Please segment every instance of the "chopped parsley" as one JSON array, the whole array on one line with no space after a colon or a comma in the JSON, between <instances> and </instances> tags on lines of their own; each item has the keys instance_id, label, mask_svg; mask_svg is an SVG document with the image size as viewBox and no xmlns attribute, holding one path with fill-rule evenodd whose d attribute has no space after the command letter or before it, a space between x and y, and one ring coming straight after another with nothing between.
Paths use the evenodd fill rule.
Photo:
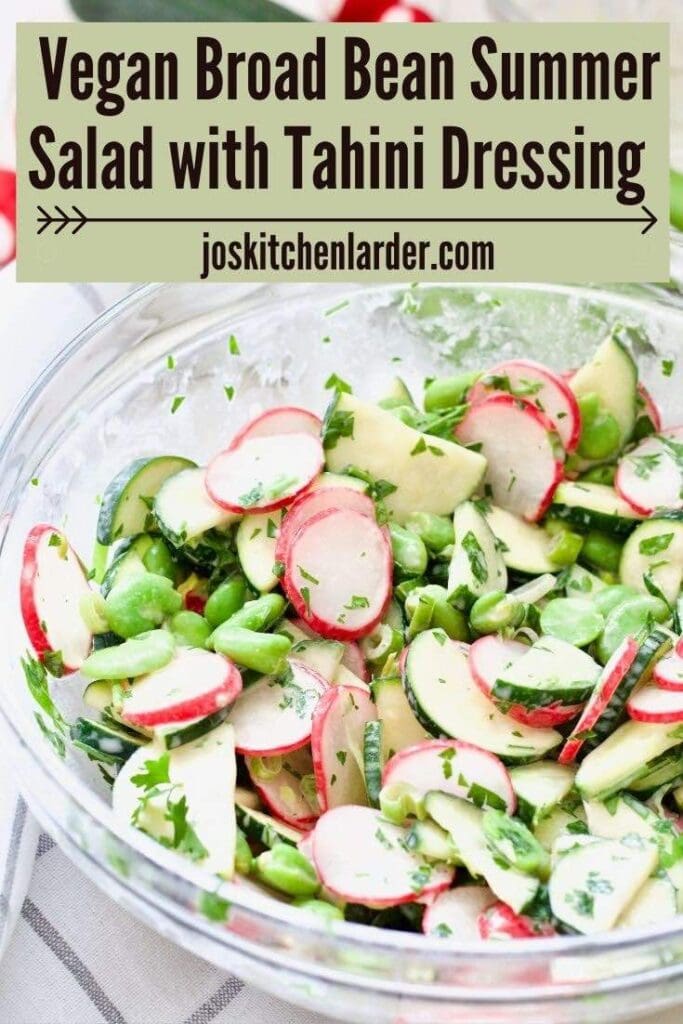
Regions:
<instances>
[{"instance_id":1,"label":"chopped parsley","mask_svg":"<svg viewBox=\"0 0 683 1024\"><path fill-rule=\"evenodd\" d=\"M171 414L175 414L185 401L185 396L178 395L174 397L171 406Z\"/></svg>"},{"instance_id":2,"label":"chopped parsley","mask_svg":"<svg viewBox=\"0 0 683 1024\"><path fill-rule=\"evenodd\" d=\"M369 602L368 598L362 595L353 595L348 603L343 606L346 610L362 609L369 607Z\"/></svg>"},{"instance_id":3,"label":"chopped parsley","mask_svg":"<svg viewBox=\"0 0 683 1024\"><path fill-rule=\"evenodd\" d=\"M176 365L173 355L169 354L167 357L166 364L168 370L174 370Z\"/></svg>"},{"instance_id":4,"label":"chopped parsley","mask_svg":"<svg viewBox=\"0 0 683 1024\"><path fill-rule=\"evenodd\" d=\"M325 382L324 386L326 390L333 389L339 393L345 393L352 394L352 389L350 385L335 373L332 373Z\"/></svg>"},{"instance_id":5,"label":"chopped parsley","mask_svg":"<svg viewBox=\"0 0 683 1024\"><path fill-rule=\"evenodd\" d=\"M666 550L669 546L674 536L674 533L666 533L647 538L642 540L639 545L639 552L644 555L655 555Z\"/></svg>"},{"instance_id":6,"label":"chopped parsley","mask_svg":"<svg viewBox=\"0 0 683 1024\"><path fill-rule=\"evenodd\" d=\"M301 576L306 580L311 583L315 585L319 585L319 579L318 579L307 571L305 568L299 565L297 567Z\"/></svg>"},{"instance_id":7,"label":"chopped parsley","mask_svg":"<svg viewBox=\"0 0 683 1024\"><path fill-rule=\"evenodd\" d=\"M328 309L324 312L324 316L330 316L340 311L349 305L349 300L345 299L333 306Z\"/></svg>"},{"instance_id":8,"label":"chopped parsley","mask_svg":"<svg viewBox=\"0 0 683 1024\"><path fill-rule=\"evenodd\" d=\"M228 401L230 401L234 398L235 390L234 386L230 385L224 385L224 392Z\"/></svg>"},{"instance_id":9,"label":"chopped parsley","mask_svg":"<svg viewBox=\"0 0 683 1024\"><path fill-rule=\"evenodd\" d=\"M474 578L478 583L483 584L488 580L488 570L485 556L483 550L476 537L472 531L468 531L462 538L462 546L468 558L472 574Z\"/></svg>"},{"instance_id":10,"label":"chopped parsley","mask_svg":"<svg viewBox=\"0 0 683 1024\"><path fill-rule=\"evenodd\" d=\"M663 359L661 363L661 368L663 376L668 378L672 376L675 364L675 360L671 359Z\"/></svg>"},{"instance_id":11,"label":"chopped parsley","mask_svg":"<svg viewBox=\"0 0 683 1024\"><path fill-rule=\"evenodd\" d=\"M230 355L240 355L240 348L237 340L235 335L231 334L228 340L228 347Z\"/></svg>"}]
</instances>

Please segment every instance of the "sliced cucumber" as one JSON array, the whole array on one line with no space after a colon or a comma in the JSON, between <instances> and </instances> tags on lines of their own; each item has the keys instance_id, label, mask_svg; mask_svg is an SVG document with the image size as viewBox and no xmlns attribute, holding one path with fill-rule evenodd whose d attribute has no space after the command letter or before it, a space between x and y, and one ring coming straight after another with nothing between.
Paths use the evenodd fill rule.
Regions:
<instances>
[{"instance_id":1,"label":"sliced cucumber","mask_svg":"<svg viewBox=\"0 0 683 1024\"><path fill-rule=\"evenodd\" d=\"M109 545L118 539L132 536L143 532L151 509L152 502L162 485L170 477L197 464L190 460L176 456L157 456L159 457L137 459L122 470L107 486L100 507L97 525L97 542L103 545Z\"/></svg>"},{"instance_id":2,"label":"sliced cucumber","mask_svg":"<svg viewBox=\"0 0 683 1024\"><path fill-rule=\"evenodd\" d=\"M384 762L382 756L382 722L378 720L365 722L363 738L363 763L365 784L368 800L371 806L379 808L379 796L382 786L382 771Z\"/></svg>"},{"instance_id":3,"label":"sliced cucumber","mask_svg":"<svg viewBox=\"0 0 683 1024\"><path fill-rule=\"evenodd\" d=\"M475 503L468 501L459 505L455 510L453 520L455 538L448 576L448 594L469 605L480 596L493 590L507 590L507 570L496 538L486 519Z\"/></svg>"},{"instance_id":4,"label":"sliced cucumber","mask_svg":"<svg viewBox=\"0 0 683 1024\"><path fill-rule=\"evenodd\" d=\"M487 522L498 541L503 560L508 568L521 573L532 575L540 575L554 572L557 568L548 557L552 544L552 538L542 527L525 521L504 509L491 505L485 513Z\"/></svg>"},{"instance_id":5,"label":"sliced cucumber","mask_svg":"<svg viewBox=\"0 0 683 1024\"><path fill-rule=\"evenodd\" d=\"M621 536L630 534L642 519L617 493L615 489L608 485L583 481L565 481L560 484L555 493L550 511L551 515L586 530L597 529Z\"/></svg>"},{"instance_id":6,"label":"sliced cucumber","mask_svg":"<svg viewBox=\"0 0 683 1024\"><path fill-rule=\"evenodd\" d=\"M101 584L101 593L106 597L114 585L135 575L139 575L147 571L143 560L144 556L154 540L150 534L140 534L124 541L116 550L112 561L104 574Z\"/></svg>"},{"instance_id":7,"label":"sliced cucumber","mask_svg":"<svg viewBox=\"0 0 683 1024\"><path fill-rule=\"evenodd\" d=\"M199 739L209 733L223 723L229 714L230 706L219 709L210 715L183 722L156 727L151 730L156 740L167 750L172 750Z\"/></svg>"},{"instance_id":8,"label":"sliced cucumber","mask_svg":"<svg viewBox=\"0 0 683 1024\"><path fill-rule=\"evenodd\" d=\"M457 505L471 496L482 480L486 467L485 459L480 455L449 441L424 434L406 425L389 412L369 403L362 402L351 394L338 394L326 415L323 433L328 469L340 472L351 465L368 473L376 480L384 481L397 488L384 497L386 509L402 525L413 514L421 511L450 515Z\"/></svg>"},{"instance_id":9,"label":"sliced cucumber","mask_svg":"<svg viewBox=\"0 0 683 1024\"><path fill-rule=\"evenodd\" d=\"M108 680L96 680L87 685L83 694L83 701L91 709L101 713L110 707L112 700L112 683Z\"/></svg>"},{"instance_id":10,"label":"sliced cucumber","mask_svg":"<svg viewBox=\"0 0 683 1024\"><path fill-rule=\"evenodd\" d=\"M598 593L606 589L607 585L597 576L578 564L574 564L566 570L562 577L565 592L567 597L591 599Z\"/></svg>"},{"instance_id":11,"label":"sliced cucumber","mask_svg":"<svg viewBox=\"0 0 683 1024\"><path fill-rule=\"evenodd\" d=\"M631 782L629 788L640 795L644 799L651 795L661 786L665 785L683 774L683 744L679 744L656 758L644 766L642 775Z\"/></svg>"},{"instance_id":12,"label":"sliced cucumber","mask_svg":"<svg viewBox=\"0 0 683 1024\"><path fill-rule=\"evenodd\" d=\"M366 494L368 490L368 485L366 481L358 477L345 473L337 473L325 471L313 483L310 490L315 490L323 488L334 488L341 487L348 488L359 491Z\"/></svg>"},{"instance_id":13,"label":"sliced cucumber","mask_svg":"<svg viewBox=\"0 0 683 1024\"><path fill-rule=\"evenodd\" d=\"M124 728L85 718L77 718L70 728L70 735L73 745L87 754L94 760L113 765L123 764L138 748L149 742L144 738Z\"/></svg>"},{"instance_id":14,"label":"sliced cucumber","mask_svg":"<svg viewBox=\"0 0 683 1024\"><path fill-rule=\"evenodd\" d=\"M288 655L305 664L315 671L330 684L337 681L337 675L344 653L344 644L338 641L328 640L315 640L306 638L295 642ZM289 632L291 623L284 623L280 633Z\"/></svg>"},{"instance_id":15,"label":"sliced cucumber","mask_svg":"<svg viewBox=\"0 0 683 1024\"><path fill-rule=\"evenodd\" d=\"M617 728L595 749L588 754L578 769L575 784L584 798L603 800L647 774L650 763L673 747L680 746L683 735L680 727L628 721Z\"/></svg>"},{"instance_id":16,"label":"sliced cucumber","mask_svg":"<svg viewBox=\"0 0 683 1024\"><path fill-rule=\"evenodd\" d=\"M398 751L421 742L429 735L414 715L400 681L399 677L382 677L372 682L372 692L376 705L378 718L382 723L382 754L385 761L390 759Z\"/></svg>"},{"instance_id":17,"label":"sliced cucumber","mask_svg":"<svg viewBox=\"0 0 683 1024\"><path fill-rule=\"evenodd\" d=\"M666 923L678 914L676 888L669 878L665 873L646 880L621 915L616 923L617 928L639 928Z\"/></svg>"},{"instance_id":18,"label":"sliced cucumber","mask_svg":"<svg viewBox=\"0 0 683 1024\"><path fill-rule=\"evenodd\" d=\"M425 809L430 818L448 833L458 852L459 858L473 876L483 878L495 895L518 913L525 909L533 900L538 890L539 880L509 867L502 866L497 856L493 854L487 846L482 827L483 811L467 801L438 792L429 792L425 799Z\"/></svg>"},{"instance_id":19,"label":"sliced cucumber","mask_svg":"<svg viewBox=\"0 0 683 1024\"><path fill-rule=\"evenodd\" d=\"M240 522L235 535L235 542L238 556L242 570L248 581L258 592L263 593L273 590L278 584L278 577L273 574L277 534L283 515L282 509L272 512L249 515Z\"/></svg>"},{"instance_id":20,"label":"sliced cucumber","mask_svg":"<svg viewBox=\"0 0 683 1024\"><path fill-rule=\"evenodd\" d=\"M575 771L572 767L558 764L551 761L542 761L532 764L519 766L511 769L510 778L518 800L517 814L527 824L533 828L567 797L574 785Z\"/></svg>"},{"instance_id":21,"label":"sliced cucumber","mask_svg":"<svg viewBox=\"0 0 683 1024\"><path fill-rule=\"evenodd\" d=\"M559 805L540 821L534 830L534 834L543 847L549 852L553 850L558 839L565 836L575 836L588 833L585 813L581 801L577 798L575 802L570 799L565 800L563 804Z\"/></svg>"},{"instance_id":22,"label":"sliced cucumber","mask_svg":"<svg viewBox=\"0 0 683 1024\"><path fill-rule=\"evenodd\" d=\"M619 427L621 448L630 439L633 433L638 413L638 372L634 360L618 336L621 329L617 326L599 347L590 361L578 370L571 379L570 388L578 398L595 393L600 399L602 407L614 417Z\"/></svg>"},{"instance_id":23,"label":"sliced cucumber","mask_svg":"<svg viewBox=\"0 0 683 1024\"><path fill-rule=\"evenodd\" d=\"M458 853L449 834L429 819L421 821L415 820L410 829L406 842L408 849L416 852L429 860L445 863L455 863L458 859Z\"/></svg>"},{"instance_id":24,"label":"sliced cucumber","mask_svg":"<svg viewBox=\"0 0 683 1024\"><path fill-rule=\"evenodd\" d=\"M428 630L418 635L408 649L403 682L406 695L417 718L432 735L464 740L497 754L508 762L520 762L539 759L560 742L560 734L554 730L525 726L499 711L476 686L470 673L467 647L450 640L442 630Z\"/></svg>"},{"instance_id":25,"label":"sliced cucumber","mask_svg":"<svg viewBox=\"0 0 683 1024\"><path fill-rule=\"evenodd\" d=\"M683 582L683 511L672 511L648 520L637 527L625 544L622 553L619 572L622 583L639 591L662 597L671 605L678 598Z\"/></svg>"},{"instance_id":26,"label":"sliced cucumber","mask_svg":"<svg viewBox=\"0 0 683 1024\"><path fill-rule=\"evenodd\" d=\"M506 669L504 678L497 679L493 687L493 693L497 699L531 708L543 707L558 702L568 706L580 704L588 698L600 673L600 666L585 652L561 639L551 636L543 636L530 647L527 652L517 659Z\"/></svg>"},{"instance_id":27,"label":"sliced cucumber","mask_svg":"<svg viewBox=\"0 0 683 1024\"><path fill-rule=\"evenodd\" d=\"M559 858L552 873L549 885L550 904L554 915L565 924L583 934L591 934L611 929L632 901L648 877L657 865L657 848L633 835L621 840L599 839L585 843L577 843Z\"/></svg>"},{"instance_id":28,"label":"sliced cucumber","mask_svg":"<svg viewBox=\"0 0 683 1024\"><path fill-rule=\"evenodd\" d=\"M678 832L673 823L661 817L630 793L624 793L604 803L600 801L583 801L590 833L601 838L618 839L635 834L655 844L664 855L673 853Z\"/></svg>"},{"instance_id":29,"label":"sliced cucumber","mask_svg":"<svg viewBox=\"0 0 683 1024\"><path fill-rule=\"evenodd\" d=\"M235 809L237 824L249 839L271 848L281 841L295 847L302 837L303 833L259 810L236 803Z\"/></svg>"},{"instance_id":30,"label":"sliced cucumber","mask_svg":"<svg viewBox=\"0 0 683 1024\"><path fill-rule=\"evenodd\" d=\"M154 510L159 528L164 535L174 547L179 548L197 541L202 535L213 529L224 529L239 520L240 516L226 511L214 503L209 497L205 484L205 469L201 467L184 469L168 479L159 489L154 502Z\"/></svg>"},{"instance_id":31,"label":"sliced cucumber","mask_svg":"<svg viewBox=\"0 0 683 1024\"><path fill-rule=\"evenodd\" d=\"M407 386L401 377L395 376L392 380L389 389L378 403L380 407L387 409L402 405L415 407L415 402Z\"/></svg>"}]
</instances>

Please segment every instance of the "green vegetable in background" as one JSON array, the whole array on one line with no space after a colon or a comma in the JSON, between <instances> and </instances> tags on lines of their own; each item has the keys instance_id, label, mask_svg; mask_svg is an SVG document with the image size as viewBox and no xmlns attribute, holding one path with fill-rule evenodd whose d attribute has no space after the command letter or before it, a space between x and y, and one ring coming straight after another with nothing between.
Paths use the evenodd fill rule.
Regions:
<instances>
[{"instance_id":1,"label":"green vegetable in background","mask_svg":"<svg viewBox=\"0 0 683 1024\"><path fill-rule=\"evenodd\" d=\"M670 172L670 218L671 224L679 230L683 231L683 172L672 169Z\"/></svg>"}]
</instances>

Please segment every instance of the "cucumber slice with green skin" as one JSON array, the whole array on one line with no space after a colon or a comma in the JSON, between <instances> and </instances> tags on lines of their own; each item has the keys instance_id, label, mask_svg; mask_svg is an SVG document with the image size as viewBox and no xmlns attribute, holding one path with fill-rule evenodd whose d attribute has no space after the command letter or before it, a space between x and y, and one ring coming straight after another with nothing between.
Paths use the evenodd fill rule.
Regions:
<instances>
[{"instance_id":1,"label":"cucumber slice with green skin","mask_svg":"<svg viewBox=\"0 0 683 1024\"><path fill-rule=\"evenodd\" d=\"M453 520L455 538L448 576L449 597L454 597L468 605L482 595L492 590L507 590L507 570L495 536L483 515L473 502L464 502L455 509Z\"/></svg>"},{"instance_id":2,"label":"cucumber slice with green skin","mask_svg":"<svg viewBox=\"0 0 683 1024\"><path fill-rule=\"evenodd\" d=\"M329 688L320 698L313 714L311 737L311 746L318 801L323 812L342 805L364 806L369 802L363 770L364 764L364 732L366 724L376 719L376 710L369 694L357 688L337 685Z\"/></svg>"},{"instance_id":3,"label":"cucumber slice with green skin","mask_svg":"<svg viewBox=\"0 0 683 1024\"><path fill-rule=\"evenodd\" d=\"M629 784L629 788L643 799L647 799L659 788L678 778L683 772L683 744L679 744L655 758L643 767L642 774Z\"/></svg>"},{"instance_id":4,"label":"cucumber slice with green skin","mask_svg":"<svg viewBox=\"0 0 683 1024\"><path fill-rule=\"evenodd\" d=\"M522 873L513 868L502 866L497 855L493 854L486 843L482 823L485 812L467 801L439 792L427 793L425 801L425 808L430 818L449 833L462 861L473 876L483 878L494 894L518 913L530 905L538 890L538 879Z\"/></svg>"},{"instance_id":5,"label":"cucumber slice with green skin","mask_svg":"<svg viewBox=\"0 0 683 1024\"><path fill-rule=\"evenodd\" d=\"M623 548L619 570L619 575L622 583L640 592L662 597L671 605L677 599L683 583L683 511L674 511L670 513L661 514L639 525L626 542Z\"/></svg>"},{"instance_id":6,"label":"cucumber slice with green skin","mask_svg":"<svg viewBox=\"0 0 683 1024\"><path fill-rule=\"evenodd\" d=\"M480 939L479 916L497 901L495 895L487 886L477 885L464 885L440 894L427 908L423 917L422 928L424 934L444 939L451 939L458 942L476 941Z\"/></svg>"},{"instance_id":7,"label":"cucumber slice with green skin","mask_svg":"<svg viewBox=\"0 0 683 1024\"><path fill-rule=\"evenodd\" d=\"M677 509L683 507L683 460L676 452L683 452L683 426L664 431L661 435L655 435L647 438L621 458L616 476L615 486L619 494L639 515L648 516L654 513L657 508Z\"/></svg>"},{"instance_id":8,"label":"cucumber slice with green skin","mask_svg":"<svg viewBox=\"0 0 683 1024\"><path fill-rule=\"evenodd\" d=\"M389 412L344 392L336 396L326 414L324 432L327 468L340 473L348 466L355 466L368 473L376 480L384 480L396 488L383 499L388 512L402 526L411 515L421 511L450 516L455 507L474 493L481 482L486 468L484 457L452 442L424 434L406 425Z\"/></svg>"},{"instance_id":9,"label":"cucumber slice with green skin","mask_svg":"<svg viewBox=\"0 0 683 1024\"><path fill-rule=\"evenodd\" d=\"M154 501L154 511L160 531L174 547L181 548L186 545L190 545L203 535L214 529L224 529L238 521L240 516L224 510L211 500L205 486L205 469L201 467L185 469L171 477L160 487Z\"/></svg>"},{"instance_id":10,"label":"cucumber slice with green skin","mask_svg":"<svg viewBox=\"0 0 683 1024\"><path fill-rule=\"evenodd\" d=\"M116 540L144 532L150 511L150 505L167 479L180 472L196 465L192 460L176 456L157 456L157 457L137 459L122 470L110 483L105 490L100 507L97 525L97 541L103 545L109 545Z\"/></svg>"},{"instance_id":11,"label":"cucumber slice with green skin","mask_svg":"<svg viewBox=\"0 0 683 1024\"><path fill-rule=\"evenodd\" d=\"M344 644L339 641L327 640L304 639L294 643L289 653L290 657L309 666L317 673L331 686L336 680L338 671L341 664L344 652Z\"/></svg>"},{"instance_id":12,"label":"cucumber slice with green skin","mask_svg":"<svg viewBox=\"0 0 683 1024\"><path fill-rule=\"evenodd\" d=\"M570 835L574 836L587 833L588 829L582 804L579 800L575 807L569 808L566 800L563 805L559 805L540 821L533 831L536 837L546 850L551 852L559 838Z\"/></svg>"},{"instance_id":13,"label":"cucumber slice with green skin","mask_svg":"<svg viewBox=\"0 0 683 1024\"><path fill-rule=\"evenodd\" d=\"M383 768L382 747L382 722L378 720L372 720L365 723L363 739L363 753L364 775L368 801L372 807L379 808L379 797L382 786L382 772Z\"/></svg>"},{"instance_id":14,"label":"cucumber slice with green skin","mask_svg":"<svg viewBox=\"0 0 683 1024\"><path fill-rule=\"evenodd\" d=\"M443 830L431 820L427 819L422 821L416 820L412 822L406 842L408 849L420 854L428 860L448 864L458 864L458 853L448 833Z\"/></svg>"},{"instance_id":15,"label":"cucumber slice with green skin","mask_svg":"<svg viewBox=\"0 0 683 1024\"><path fill-rule=\"evenodd\" d=\"M104 574L100 587L102 595L106 597L114 585L134 575L138 575L147 571L142 558L153 542L153 537L148 534L141 534L124 540L116 550L113 559Z\"/></svg>"},{"instance_id":16,"label":"cucumber slice with green skin","mask_svg":"<svg viewBox=\"0 0 683 1024\"><path fill-rule=\"evenodd\" d=\"M253 784L265 806L280 820L296 829L304 831L311 828L317 819L319 812L315 793L306 788L305 778L313 782L313 763L310 748L306 746L283 757L271 758L245 758L245 763Z\"/></svg>"},{"instance_id":17,"label":"cucumber slice with green skin","mask_svg":"<svg viewBox=\"0 0 683 1024\"><path fill-rule=\"evenodd\" d=\"M140 747L149 742L144 738L122 728L85 718L77 718L70 727L70 738L75 747L85 752L92 759L106 764L117 765L122 764Z\"/></svg>"},{"instance_id":18,"label":"cucumber slice with green skin","mask_svg":"<svg viewBox=\"0 0 683 1024\"><path fill-rule=\"evenodd\" d=\"M383 397L377 404L381 407L387 409L394 407L403 405L415 407L415 402L411 394L409 389L401 377L395 376L392 380L389 389Z\"/></svg>"},{"instance_id":19,"label":"cucumber slice with green skin","mask_svg":"<svg viewBox=\"0 0 683 1024\"><path fill-rule=\"evenodd\" d=\"M619 336L620 330L618 326L598 348L590 361L574 373L568 384L578 399L592 393L599 397L602 407L614 417L619 427L621 448L632 437L638 413L638 372L635 362Z\"/></svg>"},{"instance_id":20,"label":"cucumber slice with green skin","mask_svg":"<svg viewBox=\"0 0 683 1024\"><path fill-rule=\"evenodd\" d=\"M600 667L588 654L571 644L552 636L545 636L538 640L497 679L493 688L493 694L496 700L522 705L528 708L540 708L559 702L569 707L574 707L588 698L600 674Z\"/></svg>"},{"instance_id":21,"label":"cucumber slice with green skin","mask_svg":"<svg viewBox=\"0 0 683 1024\"><path fill-rule=\"evenodd\" d=\"M623 793L606 804L599 801L583 801L590 833L601 838L618 839L635 834L653 843L666 858L675 853L677 839L679 832L672 822L662 818L630 793Z\"/></svg>"},{"instance_id":22,"label":"cucumber slice with green skin","mask_svg":"<svg viewBox=\"0 0 683 1024\"><path fill-rule=\"evenodd\" d=\"M227 718L230 708L226 706L207 716L195 718L185 722L154 727L150 730L156 741L165 749L170 751L185 744L190 743L201 738L223 723Z\"/></svg>"},{"instance_id":23,"label":"cucumber slice with green skin","mask_svg":"<svg viewBox=\"0 0 683 1024\"><path fill-rule=\"evenodd\" d=\"M378 719L382 721L382 760L387 761L399 751L418 743L427 738L427 732L414 715L403 688L399 677L383 677L372 681L372 691L377 710Z\"/></svg>"},{"instance_id":24,"label":"cucumber slice with green skin","mask_svg":"<svg viewBox=\"0 0 683 1024\"><path fill-rule=\"evenodd\" d=\"M628 721L621 725L584 758L577 772L576 787L584 798L604 800L616 792L629 786L647 774L649 764L673 747L679 747L683 738L683 731L680 726L662 725Z\"/></svg>"},{"instance_id":25,"label":"cucumber slice with green skin","mask_svg":"<svg viewBox=\"0 0 683 1024\"><path fill-rule=\"evenodd\" d=\"M662 924L672 919L678 913L676 888L666 874L647 879L640 888L631 902L622 913L616 923L615 928L638 928Z\"/></svg>"},{"instance_id":26,"label":"cucumber slice with green skin","mask_svg":"<svg viewBox=\"0 0 683 1024\"><path fill-rule=\"evenodd\" d=\"M607 589L607 585L597 576L582 566L574 564L561 577L567 597L580 598L591 600L598 594Z\"/></svg>"},{"instance_id":27,"label":"cucumber slice with green skin","mask_svg":"<svg viewBox=\"0 0 683 1024\"><path fill-rule=\"evenodd\" d=\"M272 817L268 814L240 803L235 803L235 810L236 819L238 825L250 840L271 848L281 841L292 846L297 846L306 833Z\"/></svg>"},{"instance_id":28,"label":"cucumber slice with green skin","mask_svg":"<svg viewBox=\"0 0 683 1024\"><path fill-rule=\"evenodd\" d=\"M515 767L510 772L510 779L517 798L517 814L526 824L533 828L555 808L568 796L574 784L575 772L573 768L550 761L543 761L532 764Z\"/></svg>"},{"instance_id":29,"label":"cucumber slice with green skin","mask_svg":"<svg viewBox=\"0 0 683 1024\"><path fill-rule=\"evenodd\" d=\"M487 844L492 852L511 868L535 877L546 882L550 872L550 858L545 850L527 826L520 821L500 811L487 809L482 819L482 826Z\"/></svg>"},{"instance_id":30,"label":"cucumber slice with green skin","mask_svg":"<svg viewBox=\"0 0 683 1024\"><path fill-rule=\"evenodd\" d=\"M83 696L83 700L87 707L100 713L105 711L112 704L112 683L108 680L101 679L89 683L86 687Z\"/></svg>"},{"instance_id":31,"label":"cucumber slice with green skin","mask_svg":"<svg viewBox=\"0 0 683 1024\"><path fill-rule=\"evenodd\" d=\"M555 866L549 884L550 904L554 915L565 924L583 934L593 934L611 929L632 901L656 866L657 851L655 846L634 836L621 840L598 840L585 844L578 844L560 857Z\"/></svg>"},{"instance_id":32,"label":"cucumber slice with green skin","mask_svg":"<svg viewBox=\"0 0 683 1024\"><path fill-rule=\"evenodd\" d=\"M270 513L255 514L245 517L238 526L235 535L236 550L242 570L248 581L260 593L270 592L278 585L278 577L273 574L273 567L276 560L275 552L277 543L277 537L283 514L280 509Z\"/></svg>"},{"instance_id":33,"label":"cucumber slice with green skin","mask_svg":"<svg viewBox=\"0 0 683 1024\"><path fill-rule=\"evenodd\" d=\"M603 530L616 536L625 536L631 533L643 517L612 487L598 483L565 480L557 487L550 510L551 515L582 529L589 530L594 529Z\"/></svg>"},{"instance_id":34,"label":"cucumber slice with green skin","mask_svg":"<svg viewBox=\"0 0 683 1024\"><path fill-rule=\"evenodd\" d=\"M488 525L499 542L500 550L505 565L514 571L535 576L555 572L557 568L550 559L549 555L552 544L552 538L542 527L525 521L507 510L493 505L484 505L484 512Z\"/></svg>"},{"instance_id":35,"label":"cucumber slice with green skin","mask_svg":"<svg viewBox=\"0 0 683 1024\"><path fill-rule=\"evenodd\" d=\"M500 712L479 690L470 673L467 646L450 640L442 630L429 630L420 634L408 648L403 669L403 686L414 713L423 726L434 736L463 740L496 754L508 763L540 759L560 742L560 734L552 729L530 728Z\"/></svg>"}]
</instances>

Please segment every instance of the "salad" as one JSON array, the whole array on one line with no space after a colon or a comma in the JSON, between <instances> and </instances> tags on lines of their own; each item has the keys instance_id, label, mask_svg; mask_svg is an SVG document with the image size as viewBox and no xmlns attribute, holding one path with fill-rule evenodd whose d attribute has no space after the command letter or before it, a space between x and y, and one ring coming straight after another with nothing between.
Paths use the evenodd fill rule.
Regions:
<instances>
[{"instance_id":1,"label":"salad","mask_svg":"<svg viewBox=\"0 0 683 1024\"><path fill-rule=\"evenodd\" d=\"M22 613L33 652L23 663L40 726L60 754L68 744L97 765L108 784L116 817L220 878L259 886L307 913L460 941L582 934L666 922L683 908L683 427L664 426L617 324L587 364L564 374L519 358L477 372L427 380L420 406L398 377L379 401L361 400L336 373L326 383L334 395L322 419L308 409L280 405L255 417L204 467L180 455L144 455L117 473L100 501L94 567L88 570L61 528L38 523L26 539L20 589ZM52 698L61 688L83 688L83 715L67 724Z\"/></svg>"}]
</instances>

